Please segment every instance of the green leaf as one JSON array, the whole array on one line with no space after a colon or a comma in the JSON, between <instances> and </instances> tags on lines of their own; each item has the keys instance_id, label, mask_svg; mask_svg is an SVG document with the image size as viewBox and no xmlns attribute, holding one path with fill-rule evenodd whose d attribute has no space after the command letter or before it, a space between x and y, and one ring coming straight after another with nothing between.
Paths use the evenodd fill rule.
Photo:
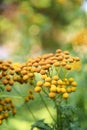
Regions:
<instances>
[{"instance_id":1,"label":"green leaf","mask_svg":"<svg viewBox=\"0 0 87 130\"><path fill-rule=\"evenodd\" d=\"M44 119L40 120L37 121L37 122L32 125L31 130L34 130L34 128L38 128L40 130L52 130L52 129L48 124L44 122Z\"/></svg>"}]
</instances>

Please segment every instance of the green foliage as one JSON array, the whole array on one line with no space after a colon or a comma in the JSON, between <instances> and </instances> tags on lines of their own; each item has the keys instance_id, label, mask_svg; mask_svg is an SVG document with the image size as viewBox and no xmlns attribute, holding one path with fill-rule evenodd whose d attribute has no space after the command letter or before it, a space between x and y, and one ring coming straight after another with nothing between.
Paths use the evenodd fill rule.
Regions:
<instances>
[{"instance_id":1,"label":"green foliage","mask_svg":"<svg viewBox=\"0 0 87 130\"><path fill-rule=\"evenodd\" d=\"M15 11L16 12L13 11L11 15L11 12L8 8L7 8L5 12L3 10L3 17L2 17L1 21L4 21L4 16L8 24L3 23L1 26L2 30L1 32L5 37L7 36L10 40L10 35L9 37L6 33L8 30L9 32L8 34L14 30L14 32L17 31L19 36L19 39L17 39L18 43L19 46L14 50L14 52L16 55L20 55L20 57L16 56L15 56L16 60L24 61L26 55L26 57L30 55L29 53L32 48L32 46L36 45L42 47L44 52L48 52L51 50L54 52L58 47L62 47L62 43L65 42L63 43L67 42L65 36L63 39L62 35L63 36L62 34L66 35L68 28L75 20L81 20L86 21L83 19L87 16L84 17L84 13L82 12L80 8L81 8L82 1L74 0L75 1L70 0L66 0L62 2L57 0L32 0L21 0L17 1L15 0L11 0L7 1L5 0L3 3L9 4L7 5L10 6L9 3L12 4L12 9L13 7ZM3 29L5 25L12 25L11 28L12 26L11 30L8 28ZM8 17L9 12L10 12L11 16ZM4 14L6 11L7 13L8 14ZM15 36L12 36L16 38L16 33ZM16 10L14 7L15 4ZM70 31L72 30L70 29L69 29Z\"/></svg>"},{"instance_id":2,"label":"green foliage","mask_svg":"<svg viewBox=\"0 0 87 130\"><path fill-rule=\"evenodd\" d=\"M31 130L34 130L32 129L37 128L41 130L81 130L81 128L79 124L78 116L77 112L79 109L78 110L76 106L68 105L67 106L63 104L62 105L58 105L57 108L58 111L57 115L58 113L57 117L58 115L57 119L58 117L57 122L58 120L57 124L55 121L55 124L51 124L51 126L49 126L46 122L45 124L44 120L39 120L34 123L31 128Z\"/></svg>"},{"instance_id":3,"label":"green foliage","mask_svg":"<svg viewBox=\"0 0 87 130\"><path fill-rule=\"evenodd\" d=\"M40 120L38 121L32 125L32 126L31 130L34 130L34 128L38 128L40 130L53 130L48 124L43 121L45 120Z\"/></svg>"}]
</instances>

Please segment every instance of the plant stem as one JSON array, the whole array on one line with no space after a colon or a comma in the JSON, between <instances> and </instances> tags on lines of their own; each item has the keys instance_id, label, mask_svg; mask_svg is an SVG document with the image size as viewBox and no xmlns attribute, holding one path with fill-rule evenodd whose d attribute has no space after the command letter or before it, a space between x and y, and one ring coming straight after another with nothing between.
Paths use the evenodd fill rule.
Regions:
<instances>
[{"instance_id":1,"label":"plant stem","mask_svg":"<svg viewBox=\"0 0 87 130\"><path fill-rule=\"evenodd\" d=\"M47 110L50 116L55 123L55 120L48 107L43 98L41 94L39 93L41 99L45 106L45 107Z\"/></svg>"},{"instance_id":2,"label":"plant stem","mask_svg":"<svg viewBox=\"0 0 87 130\"><path fill-rule=\"evenodd\" d=\"M34 120L35 122L36 120L36 118L28 105L27 103L26 105L27 107L32 116Z\"/></svg>"},{"instance_id":3,"label":"plant stem","mask_svg":"<svg viewBox=\"0 0 87 130\"><path fill-rule=\"evenodd\" d=\"M56 130L62 130L62 126L61 117L61 112L60 108L61 110L60 105L61 104L57 105L56 103L56 116L57 114L56 121Z\"/></svg>"},{"instance_id":4,"label":"plant stem","mask_svg":"<svg viewBox=\"0 0 87 130\"><path fill-rule=\"evenodd\" d=\"M0 97L7 97L20 99L24 97L19 96L15 96L9 95L0 95Z\"/></svg>"},{"instance_id":5,"label":"plant stem","mask_svg":"<svg viewBox=\"0 0 87 130\"><path fill-rule=\"evenodd\" d=\"M28 110L31 114L34 120L35 122L36 120L36 119L33 113L27 103L26 105ZM20 93L20 92L15 89L15 86L14 89L17 93L18 94L23 98L25 97Z\"/></svg>"}]
</instances>

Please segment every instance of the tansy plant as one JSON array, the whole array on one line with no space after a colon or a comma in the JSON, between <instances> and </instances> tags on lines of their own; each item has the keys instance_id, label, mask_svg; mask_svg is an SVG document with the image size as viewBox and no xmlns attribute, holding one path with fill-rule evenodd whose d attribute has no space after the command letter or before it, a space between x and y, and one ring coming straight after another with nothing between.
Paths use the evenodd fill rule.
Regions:
<instances>
[{"instance_id":1,"label":"tansy plant","mask_svg":"<svg viewBox=\"0 0 87 130\"><path fill-rule=\"evenodd\" d=\"M70 55L68 51L63 51L59 49L57 49L55 54L51 53L46 54L35 58L31 58L26 61L27 62L21 64L17 63L13 63L10 61L6 61L0 60L0 125L3 125L3 120L7 120L10 114L15 115L16 113L16 105L12 100L12 95L8 97L8 95L4 97L5 93L10 93L14 88L15 90L15 84L20 84L18 85L27 84L28 87L29 85L29 92L27 96L24 96L24 100L25 104L34 100L34 98L38 97L35 95L39 95L49 114L53 121L53 122L49 124L45 123L42 119L34 123L29 130L36 130L34 129L43 130L75 130L79 129L79 126L77 125L75 112L75 108L69 105L68 103L69 95L74 92L76 91L77 84L74 78L69 76L68 74L72 71L73 64L75 65L81 61L78 57L74 57ZM54 105L55 113L56 116L54 117L52 112L49 110L49 106L45 101L46 100L47 100L51 101ZM31 116L35 117L33 111ZM45 100L44 100L44 96L45 98Z\"/></svg>"}]
</instances>

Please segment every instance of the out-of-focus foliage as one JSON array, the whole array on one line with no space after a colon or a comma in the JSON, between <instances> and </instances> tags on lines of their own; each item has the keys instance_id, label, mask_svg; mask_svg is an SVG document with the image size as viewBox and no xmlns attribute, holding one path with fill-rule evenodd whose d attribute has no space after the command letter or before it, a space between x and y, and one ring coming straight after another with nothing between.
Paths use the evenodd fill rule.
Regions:
<instances>
[{"instance_id":1,"label":"out-of-focus foliage","mask_svg":"<svg viewBox=\"0 0 87 130\"><path fill-rule=\"evenodd\" d=\"M87 28L85 28L85 29L81 31L77 34L76 34L74 39L73 37L72 43L79 45L82 44L87 44Z\"/></svg>"},{"instance_id":2,"label":"out-of-focus foliage","mask_svg":"<svg viewBox=\"0 0 87 130\"><path fill-rule=\"evenodd\" d=\"M63 46L63 43L66 43L68 38L67 39L67 35L70 35L68 31L69 27L76 19L80 21L81 24L82 20L82 16L81 9L82 0L38 0L20 0L18 1L14 0L10 0L8 1L4 0L3 5L4 6L5 6L1 16L1 21L0 25L2 29L1 34L2 36L3 32L7 37L8 33L5 33L9 31L10 35L12 32L12 36L11 37L15 37L15 40L16 38L19 44L20 41L20 45L16 48L16 52L17 54L22 56L22 58L24 58L19 60L24 60L25 55L29 57L30 47L31 49L33 45L35 45L34 50L37 55L41 53L41 48L43 48L44 52L52 50L52 51L56 50L56 48ZM20 40L18 40L19 37ZM9 37L10 39L10 36L8 36ZM15 25L15 29L14 27Z\"/></svg>"}]
</instances>

